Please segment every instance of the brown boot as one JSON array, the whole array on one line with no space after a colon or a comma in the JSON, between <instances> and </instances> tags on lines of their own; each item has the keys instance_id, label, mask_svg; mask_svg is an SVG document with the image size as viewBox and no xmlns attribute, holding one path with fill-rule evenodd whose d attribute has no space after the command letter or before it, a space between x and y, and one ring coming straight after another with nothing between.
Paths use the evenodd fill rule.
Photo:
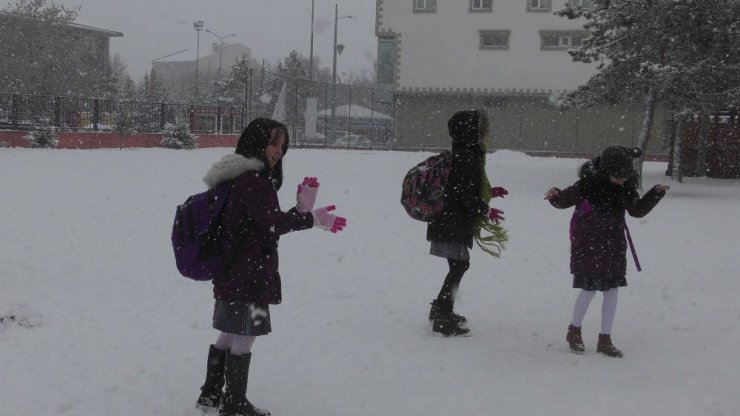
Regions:
<instances>
[{"instance_id":1,"label":"brown boot","mask_svg":"<svg viewBox=\"0 0 740 416\"><path fill-rule=\"evenodd\" d=\"M566 340L569 344L570 350L575 353L579 354L585 352L585 347L581 335L581 327L576 327L572 325L569 325L568 332L566 336Z\"/></svg>"},{"instance_id":2,"label":"brown boot","mask_svg":"<svg viewBox=\"0 0 740 416\"><path fill-rule=\"evenodd\" d=\"M599 338L597 346L597 351L611 357L623 357L622 351L618 349L613 345L609 334L599 334Z\"/></svg>"}]
</instances>

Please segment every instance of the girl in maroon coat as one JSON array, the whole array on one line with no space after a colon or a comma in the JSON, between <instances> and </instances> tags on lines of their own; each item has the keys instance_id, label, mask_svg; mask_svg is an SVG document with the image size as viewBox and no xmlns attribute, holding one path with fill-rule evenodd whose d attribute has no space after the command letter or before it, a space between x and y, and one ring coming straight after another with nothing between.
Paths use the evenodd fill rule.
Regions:
<instances>
[{"instance_id":1,"label":"girl in maroon coat","mask_svg":"<svg viewBox=\"0 0 740 416\"><path fill-rule=\"evenodd\" d=\"M241 135L234 154L226 155L211 167L204 179L210 189L225 181L231 181L231 190L220 219L225 258L232 259L219 276L212 281L215 301L213 327L221 332L214 344L210 346L207 364L207 376L196 404L202 408L219 408L219 416L241 416L270 415L267 411L255 407L246 399L246 392L252 345L256 337L271 332L269 305L281 303L281 283L278 268L278 241L281 235L317 226L335 232L342 230L346 224L346 219L331 214L333 206L313 209L319 182L314 178L306 178L298 188L296 207L286 212L280 209L277 193L282 184L282 160L288 149L289 137L284 125L274 120L259 118L251 122Z\"/></svg>"},{"instance_id":2,"label":"girl in maroon coat","mask_svg":"<svg viewBox=\"0 0 740 416\"><path fill-rule=\"evenodd\" d=\"M637 176L632 160L642 155L641 149L610 145L598 156L582 165L579 171L579 180L573 185L564 189L551 188L544 196L556 208L577 207L571 224L571 253L570 268L573 275L573 287L581 290L575 302L572 318L566 338L572 352L581 353L585 350L581 335L581 325L591 301L597 291L603 292L601 331L596 351L612 357L622 357L623 353L612 344L610 336L617 305L618 287L626 286L626 265L625 212L634 217L643 217L653 209L670 188L666 185L655 185L641 199L637 191Z\"/></svg>"}]
</instances>

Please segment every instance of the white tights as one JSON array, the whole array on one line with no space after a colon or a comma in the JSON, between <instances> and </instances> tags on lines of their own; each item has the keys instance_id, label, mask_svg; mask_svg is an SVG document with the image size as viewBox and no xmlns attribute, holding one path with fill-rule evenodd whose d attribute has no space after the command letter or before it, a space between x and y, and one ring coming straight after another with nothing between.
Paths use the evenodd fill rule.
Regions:
<instances>
[{"instance_id":1,"label":"white tights","mask_svg":"<svg viewBox=\"0 0 740 416\"><path fill-rule=\"evenodd\" d=\"M214 345L215 348L224 351L230 351L230 355L243 355L251 352L252 346L257 336L246 336L223 332L222 331Z\"/></svg>"},{"instance_id":2,"label":"white tights","mask_svg":"<svg viewBox=\"0 0 740 416\"><path fill-rule=\"evenodd\" d=\"M610 334L612 329L618 301L618 288L614 288L603 292L602 312L601 321L601 334ZM574 306L571 324L576 327L581 327L585 315L592 300L597 291L592 291L582 290L577 297Z\"/></svg>"}]
</instances>

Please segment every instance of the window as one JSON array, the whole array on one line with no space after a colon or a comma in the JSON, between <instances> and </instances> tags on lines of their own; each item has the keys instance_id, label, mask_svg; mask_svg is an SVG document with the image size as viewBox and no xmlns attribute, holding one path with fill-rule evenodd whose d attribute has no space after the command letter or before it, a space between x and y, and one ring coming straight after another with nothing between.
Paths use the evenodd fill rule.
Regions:
<instances>
[{"instance_id":1,"label":"window","mask_svg":"<svg viewBox=\"0 0 740 416\"><path fill-rule=\"evenodd\" d=\"M510 30L479 30L480 43L479 46L480 49L503 50L509 50L509 44Z\"/></svg>"},{"instance_id":2,"label":"window","mask_svg":"<svg viewBox=\"0 0 740 416\"><path fill-rule=\"evenodd\" d=\"M394 84L394 66L395 62L394 60L396 49L395 39L391 38L379 38L378 41L377 68L377 80L379 84Z\"/></svg>"},{"instance_id":3,"label":"window","mask_svg":"<svg viewBox=\"0 0 740 416\"><path fill-rule=\"evenodd\" d=\"M582 7L583 8L591 8L592 6L592 0L568 0L568 5L572 8Z\"/></svg>"},{"instance_id":4,"label":"window","mask_svg":"<svg viewBox=\"0 0 740 416\"><path fill-rule=\"evenodd\" d=\"M436 0L413 0L414 4L413 11L416 12L436 12Z\"/></svg>"},{"instance_id":5,"label":"window","mask_svg":"<svg viewBox=\"0 0 740 416\"><path fill-rule=\"evenodd\" d=\"M470 0L470 12L492 12L492 6L493 0Z\"/></svg>"},{"instance_id":6,"label":"window","mask_svg":"<svg viewBox=\"0 0 740 416\"><path fill-rule=\"evenodd\" d=\"M551 10L551 0L527 0L527 11L532 12L547 12Z\"/></svg>"},{"instance_id":7,"label":"window","mask_svg":"<svg viewBox=\"0 0 740 416\"><path fill-rule=\"evenodd\" d=\"M589 36L589 32L578 30L572 31L540 31L541 41L541 49L546 50L562 50L581 46L583 44L583 40Z\"/></svg>"}]
</instances>

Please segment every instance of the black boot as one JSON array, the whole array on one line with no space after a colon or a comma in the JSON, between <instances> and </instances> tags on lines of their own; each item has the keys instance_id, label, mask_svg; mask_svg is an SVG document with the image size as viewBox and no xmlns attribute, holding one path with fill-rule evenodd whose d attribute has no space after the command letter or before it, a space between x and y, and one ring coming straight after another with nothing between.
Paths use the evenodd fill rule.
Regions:
<instances>
[{"instance_id":1,"label":"black boot","mask_svg":"<svg viewBox=\"0 0 740 416\"><path fill-rule=\"evenodd\" d=\"M452 306L444 306L442 302L438 299L436 299L431 302L431 306L428 319L432 321L436 319L445 318L450 318L456 322L462 324L467 322L467 317L454 313Z\"/></svg>"},{"instance_id":2,"label":"black boot","mask_svg":"<svg viewBox=\"0 0 740 416\"><path fill-rule=\"evenodd\" d=\"M206 408L218 408L222 398L222 389L224 385L224 374L225 356L226 352L218 349L211 345L209 349L207 367L207 373L205 382L201 389L201 393L197 401L196 406Z\"/></svg>"},{"instance_id":3,"label":"black boot","mask_svg":"<svg viewBox=\"0 0 740 416\"><path fill-rule=\"evenodd\" d=\"M448 318L442 317L433 320L432 329L433 332L439 333L445 336L456 336L468 334L470 330L468 328L462 327L460 323L451 318L447 317Z\"/></svg>"},{"instance_id":4,"label":"black boot","mask_svg":"<svg viewBox=\"0 0 740 416\"><path fill-rule=\"evenodd\" d=\"M251 357L251 353L240 355L233 355L227 352L225 366L225 391L219 411L219 416L269 416L270 414L267 410L256 408L247 400L246 395Z\"/></svg>"}]
</instances>

